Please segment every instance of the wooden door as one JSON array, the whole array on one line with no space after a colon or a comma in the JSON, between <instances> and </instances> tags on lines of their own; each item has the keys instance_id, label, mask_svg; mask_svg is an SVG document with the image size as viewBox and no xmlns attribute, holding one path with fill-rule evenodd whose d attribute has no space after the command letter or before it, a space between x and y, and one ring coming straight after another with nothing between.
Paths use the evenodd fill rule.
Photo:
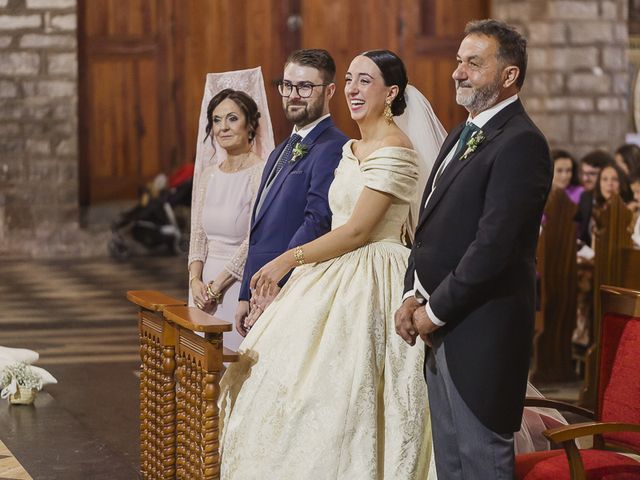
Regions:
<instances>
[{"instance_id":1,"label":"wooden door","mask_svg":"<svg viewBox=\"0 0 640 480\"><path fill-rule=\"evenodd\" d=\"M205 81L206 73L250 68L262 66L271 117L277 142L290 132L291 126L287 124L282 111L281 101L275 82L282 77L283 64L289 52L299 45L296 31L287 27L287 19L296 9L294 0L174 0L175 19L172 38L173 52L172 62L175 72L174 96L177 134L181 148L181 162L191 161L195 155L198 121Z\"/></svg>"},{"instance_id":2,"label":"wooden door","mask_svg":"<svg viewBox=\"0 0 640 480\"><path fill-rule=\"evenodd\" d=\"M288 134L291 127L285 121L275 83L281 77L284 60L290 51L298 47L299 41L295 28L287 28L287 21L296 8L296 0L135 0L124 2L113 0L80 0L79 5L80 75L81 200L83 205L109 200L134 197L139 187L160 172L168 173L195 157L198 121L206 73L262 66L276 139Z\"/></svg>"},{"instance_id":3,"label":"wooden door","mask_svg":"<svg viewBox=\"0 0 640 480\"><path fill-rule=\"evenodd\" d=\"M169 8L166 0L132 0L125 2L110 0L80 0L78 4L79 25L80 103L79 133L81 150L80 173L81 204L85 205L102 201L134 197L141 185L159 172L165 170L171 160L171 135L167 136L164 120L171 117L171 103L166 101L169 83L165 61Z\"/></svg>"},{"instance_id":4,"label":"wooden door","mask_svg":"<svg viewBox=\"0 0 640 480\"><path fill-rule=\"evenodd\" d=\"M451 76L456 67L456 55L467 22L474 19L483 19L489 17L489 0L458 0L454 2L447 0L402 0L402 12L401 21L404 26L402 34L402 55L407 65L410 80L430 101L436 113L448 132L456 125L467 118L468 112L456 104L454 83Z\"/></svg>"},{"instance_id":5,"label":"wooden door","mask_svg":"<svg viewBox=\"0 0 640 480\"><path fill-rule=\"evenodd\" d=\"M132 0L125 2L114 0L80 0L78 4L80 61L80 175L82 204L134 197L139 187L159 172L167 173L194 158L199 114L206 73L262 66L276 143L289 134L291 127L285 120L275 82L281 78L284 60L296 48L327 48L336 59L338 91L331 107L336 123L350 136L359 137L356 125L351 121L344 97L344 74L352 58L364 50L388 47L405 59L411 82L430 99L443 124L449 129L466 117L466 111L456 105L451 74L455 66L455 54L467 19L487 17L488 0L463 0L456 2L441 0L362 0L358 3L338 0Z\"/></svg>"},{"instance_id":6,"label":"wooden door","mask_svg":"<svg viewBox=\"0 0 640 480\"><path fill-rule=\"evenodd\" d=\"M302 21L301 48L325 48L330 52L336 63L336 80L337 90L331 105L332 116L337 125L351 138L360 138L356 124L351 120L344 93L344 79L348 66L355 55L364 51L382 48L393 50L400 54L400 39L398 25L400 0L361 0L357 2L346 2L342 0L301 0L301 13Z\"/></svg>"},{"instance_id":7,"label":"wooden door","mask_svg":"<svg viewBox=\"0 0 640 480\"><path fill-rule=\"evenodd\" d=\"M431 101L436 113L447 130L466 118L467 112L455 103L455 91L451 75L456 66L456 53L463 34L465 24L472 19L487 18L489 10L488 0L464 0L453 2L446 0L364 0L357 2L347 2L340 0L301 0L302 32L300 45L304 48L320 47L329 50L336 62L338 92L331 106L334 118L339 127L350 136L358 136L357 128L351 120L344 97L344 73L353 57L363 51L382 48L394 51L405 61L410 81Z\"/></svg>"}]
</instances>

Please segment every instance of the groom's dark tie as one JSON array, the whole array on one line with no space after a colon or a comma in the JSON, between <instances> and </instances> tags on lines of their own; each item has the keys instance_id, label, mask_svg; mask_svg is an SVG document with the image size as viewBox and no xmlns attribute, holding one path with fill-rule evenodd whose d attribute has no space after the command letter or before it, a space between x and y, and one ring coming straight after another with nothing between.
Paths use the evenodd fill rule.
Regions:
<instances>
[{"instance_id":1,"label":"groom's dark tie","mask_svg":"<svg viewBox=\"0 0 640 480\"><path fill-rule=\"evenodd\" d=\"M277 162L269 181L270 184L275 178L287 162L291 161L294 146L302 140L302 138L300 135L293 133L290 137L286 144L280 157Z\"/></svg>"},{"instance_id":2,"label":"groom's dark tie","mask_svg":"<svg viewBox=\"0 0 640 480\"><path fill-rule=\"evenodd\" d=\"M455 160L465 151L467 147L467 143L470 139L474 133L480 130L480 128L471 122L467 121L460 135L455 152L454 153L447 165L443 165L438 171L435 176L433 185L435 186L438 181L448 166Z\"/></svg>"}]
</instances>

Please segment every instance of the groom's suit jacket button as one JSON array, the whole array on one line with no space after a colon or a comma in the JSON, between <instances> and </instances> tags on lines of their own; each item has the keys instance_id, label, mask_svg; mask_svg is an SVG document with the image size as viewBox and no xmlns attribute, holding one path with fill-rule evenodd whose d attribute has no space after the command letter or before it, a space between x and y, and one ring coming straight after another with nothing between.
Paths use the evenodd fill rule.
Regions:
<instances>
[{"instance_id":1,"label":"groom's suit jacket button","mask_svg":"<svg viewBox=\"0 0 640 480\"><path fill-rule=\"evenodd\" d=\"M422 246L422 242L420 241L419 240L416 244L416 248L420 248Z\"/></svg>"}]
</instances>

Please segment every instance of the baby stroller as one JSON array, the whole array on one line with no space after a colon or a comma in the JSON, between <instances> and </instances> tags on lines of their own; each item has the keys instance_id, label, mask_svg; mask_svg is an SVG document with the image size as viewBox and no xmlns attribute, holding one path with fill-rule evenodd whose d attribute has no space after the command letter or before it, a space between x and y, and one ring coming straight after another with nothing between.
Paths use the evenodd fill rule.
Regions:
<instances>
[{"instance_id":1,"label":"baby stroller","mask_svg":"<svg viewBox=\"0 0 640 480\"><path fill-rule=\"evenodd\" d=\"M125 260L133 255L141 255L168 252L176 255L187 253L189 248L189 235L193 166L191 165L183 168L174 174L168 182L164 174L158 175L151 184L142 190L138 205L131 209L122 213L118 219L112 225L112 236L108 243L108 249L111 256L117 260Z\"/></svg>"}]
</instances>

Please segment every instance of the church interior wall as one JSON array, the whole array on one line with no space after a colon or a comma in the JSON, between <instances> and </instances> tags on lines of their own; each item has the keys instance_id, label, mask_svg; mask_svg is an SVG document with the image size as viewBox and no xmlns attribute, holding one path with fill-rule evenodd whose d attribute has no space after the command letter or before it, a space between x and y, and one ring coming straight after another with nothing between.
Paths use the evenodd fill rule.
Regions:
<instances>
[{"instance_id":1,"label":"church interior wall","mask_svg":"<svg viewBox=\"0 0 640 480\"><path fill-rule=\"evenodd\" d=\"M77 0L0 0L0 255L54 256L59 255L89 255L105 251L104 236L81 228L79 220L78 79ZM566 148L578 157L595 148L614 149L623 142L627 133L635 131L640 119L634 95L640 98L640 89L635 86L640 55L628 45L640 44L629 32L630 20L640 16L634 9L639 7L637 0L536 0L492 0L491 5L492 16L516 25L529 39L529 64L526 83L522 95L527 110L547 137L552 147Z\"/></svg>"}]
</instances>

